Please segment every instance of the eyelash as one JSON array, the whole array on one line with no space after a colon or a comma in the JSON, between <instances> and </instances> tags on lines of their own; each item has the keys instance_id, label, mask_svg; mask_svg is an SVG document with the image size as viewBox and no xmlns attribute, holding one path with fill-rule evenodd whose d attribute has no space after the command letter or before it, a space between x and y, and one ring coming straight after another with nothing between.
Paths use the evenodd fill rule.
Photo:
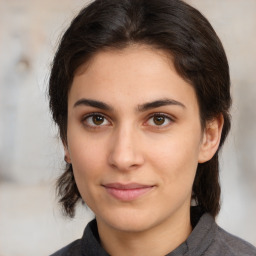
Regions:
<instances>
[{"instance_id":1,"label":"eyelash","mask_svg":"<svg viewBox=\"0 0 256 256\"><path fill-rule=\"evenodd\" d=\"M164 119L164 123L167 121L168 122L167 124L163 124L158 125L154 123L155 124L147 125L149 126L153 126L155 128L159 129L164 128L170 125L170 123L174 122L174 118L169 115L162 113L155 113L151 115L150 115L145 123L148 123L150 120L151 119L158 117L162 118Z\"/></svg>"},{"instance_id":2,"label":"eyelash","mask_svg":"<svg viewBox=\"0 0 256 256\"><path fill-rule=\"evenodd\" d=\"M93 129L97 129L102 127L103 126L108 126L112 123L109 120L104 114L95 112L96 113L91 113L87 115L86 115L82 118L82 122L85 126L90 128ZM92 125L91 123L90 125L88 121L89 118L93 118L94 117L98 117L103 118L103 123L107 121L109 124L107 125L105 125L99 124L100 125L94 124L93 125L93 120L91 120Z\"/></svg>"},{"instance_id":3,"label":"eyelash","mask_svg":"<svg viewBox=\"0 0 256 256\"><path fill-rule=\"evenodd\" d=\"M102 127L103 126L110 126L111 124L111 123L107 117L104 114L95 112L96 113L91 113L87 115L85 115L82 119L82 123L87 127L91 129L98 129ZM146 122L142 123L145 124L147 126L151 126L158 129L164 128L170 125L170 123L174 122L174 118L169 115L162 113L154 113L148 117ZM158 125L154 123L155 124L148 124L151 119L155 118L158 117L163 118L164 123ZM100 125L95 124L93 120L87 121L90 119L88 118L99 117L103 119L103 122L99 124ZM108 124L104 124L107 120ZM169 123L165 124L163 124L167 121ZM91 124L88 123L90 122Z\"/></svg>"}]
</instances>

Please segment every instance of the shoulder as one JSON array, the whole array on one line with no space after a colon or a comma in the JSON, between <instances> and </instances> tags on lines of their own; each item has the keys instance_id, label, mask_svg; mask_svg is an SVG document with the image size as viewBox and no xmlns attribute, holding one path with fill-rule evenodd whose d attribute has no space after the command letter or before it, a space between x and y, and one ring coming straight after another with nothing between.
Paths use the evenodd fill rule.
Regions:
<instances>
[{"instance_id":1,"label":"shoulder","mask_svg":"<svg viewBox=\"0 0 256 256\"><path fill-rule=\"evenodd\" d=\"M217 226L214 240L212 244L212 248L210 249L214 249L215 253L218 253L215 255L239 256L243 255L244 256L256 256L256 249L254 246L247 242L229 233L218 226Z\"/></svg>"},{"instance_id":2,"label":"shoulder","mask_svg":"<svg viewBox=\"0 0 256 256\"><path fill-rule=\"evenodd\" d=\"M80 256L81 254L81 239L78 239L71 243L54 253L49 256Z\"/></svg>"},{"instance_id":3,"label":"shoulder","mask_svg":"<svg viewBox=\"0 0 256 256\"><path fill-rule=\"evenodd\" d=\"M107 252L102 248L99 238L97 227L97 223L95 219L90 222L87 225L84 231L82 238L74 241L63 248L59 250L50 256L79 256L83 255L90 256L100 255L104 256L108 256Z\"/></svg>"},{"instance_id":4,"label":"shoulder","mask_svg":"<svg viewBox=\"0 0 256 256\"><path fill-rule=\"evenodd\" d=\"M213 217L209 213L205 213L199 217L199 221L194 215L194 219L196 224L191 234L187 239L186 244L188 247L189 255L212 256L256 256L256 249L253 245L227 232L217 225Z\"/></svg>"}]
</instances>

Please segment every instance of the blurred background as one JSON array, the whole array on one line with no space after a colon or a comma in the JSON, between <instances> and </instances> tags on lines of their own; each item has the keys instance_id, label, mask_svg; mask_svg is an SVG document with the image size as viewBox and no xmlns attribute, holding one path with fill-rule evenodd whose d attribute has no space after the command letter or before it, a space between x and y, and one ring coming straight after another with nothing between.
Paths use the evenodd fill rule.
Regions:
<instances>
[{"instance_id":1,"label":"blurred background","mask_svg":"<svg viewBox=\"0 0 256 256\"><path fill-rule=\"evenodd\" d=\"M51 120L49 113L46 93L51 61L54 55L59 38L69 24L72 18L89 1L75 0L0 0L0 256L41 256L48 255L68 243L81 236L86 223L92 218L92 214L86 208L80 207L75 218L71 220L62 216L55 197L54 185L56 178L61 172L63 165L63 153L62 146L56 134L56 128ZM232 83L233 109L232 107L233 125L230 135L222 153L221 160L222 209L217 222L228 231L245 239L256 246L256 135L256 49L255 45L256 37L256 0L186 0L192 5L197 8L209 19L222 41L230 63Z\"/></svg>"}]
</instances>

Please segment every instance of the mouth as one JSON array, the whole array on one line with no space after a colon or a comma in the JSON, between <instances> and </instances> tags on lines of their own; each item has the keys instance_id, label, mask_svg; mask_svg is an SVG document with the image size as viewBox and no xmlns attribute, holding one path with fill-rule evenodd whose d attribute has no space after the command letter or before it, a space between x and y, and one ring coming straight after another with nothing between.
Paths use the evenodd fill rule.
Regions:
<instances>
[{"instance_id":1,"label":"mouth","mask_svg":"<svg viewBox=\"0 0 256 256\"><path fill-rule=\"evenodd\" d=\"M152 190L155 186L153 185L146 185L135 183L124 184L118 183L111 183L107 184L104 184L103 186L106 190L108 194L109 194L116 199L120 200L121 201L132 201L138 198Z\"/></svg>"}]
</instances>

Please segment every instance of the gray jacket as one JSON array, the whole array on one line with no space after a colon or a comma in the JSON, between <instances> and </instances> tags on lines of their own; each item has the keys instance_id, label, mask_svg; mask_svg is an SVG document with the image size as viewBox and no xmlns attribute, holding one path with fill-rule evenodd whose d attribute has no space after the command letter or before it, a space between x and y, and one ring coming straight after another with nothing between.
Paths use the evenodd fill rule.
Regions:
<instances>
[{"instance_id":1,"label":"gray jacket","mask_svg":"<svg viewBox=\"0 0 256 256\"><path fill-rule=\"evenodd\" d=\"M191 216L193 229L192 232L185 242L173 251L166 256L256 256L256 249L255 247L239 238L232 235L225 231L217 225L211 215L206 213L201 216ZM98 233L96 220L92 220L87 226L81 239L77 240L51 255L52 256L108 256L107 252L101 247ZM193 221L195 222L193 226Z\"/></svg>"}]
</instances>

